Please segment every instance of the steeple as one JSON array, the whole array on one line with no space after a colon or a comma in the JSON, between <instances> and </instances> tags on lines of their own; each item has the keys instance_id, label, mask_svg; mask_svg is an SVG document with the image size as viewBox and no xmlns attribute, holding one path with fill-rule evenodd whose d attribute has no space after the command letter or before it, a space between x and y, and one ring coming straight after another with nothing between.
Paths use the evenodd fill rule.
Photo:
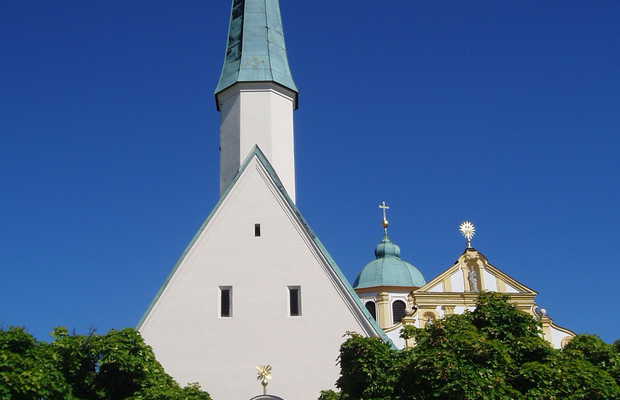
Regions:
<instances>
[{"instance_id":1,"label":"steeple","mask_svg":"<svg viewBox=\"0 0 620 400\"><path fill-rule=\"evenodd\" d=\"M257 146L269 160L290 198L295 202L295 169L293 112L297 108L298 91L293 79L288 62L279 4L279 0L233 0L225 62L216 91L217 108L221 113L220 140L220 191L222 195L233 181L247 155Z\"/></svg>"},{"instance_id":2,"label":"steeple","mask_svg":"<svg viewBox=\"0 0 620 400\"><path fill-rule=\"evenodd\" d=\"M293 79L289 65L280 10L279 0L233 0L227 46L225 59L220 79L216 89L216 95L238 82L274 82L294 92L296 102L298 90ZM218 101L218 110L220 105Z\"/></svg>"}]
</instances>

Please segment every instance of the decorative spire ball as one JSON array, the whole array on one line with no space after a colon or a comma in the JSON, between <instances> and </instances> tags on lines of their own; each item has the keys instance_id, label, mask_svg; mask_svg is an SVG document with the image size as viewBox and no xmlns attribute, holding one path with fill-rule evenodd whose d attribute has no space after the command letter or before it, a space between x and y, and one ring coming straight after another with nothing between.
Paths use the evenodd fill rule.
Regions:
<instances>
[{"instance_id":1,"label":"decorative spire ball","mask_svg":"<svg viewBox=\"0 0 620 400\"><path fill-rule=\"evenodd\" d=\"M257 376L257 380L260 382L263 387L263 395L267 395L267 387L269 383L269 382L272 378L272 369L271 365L265 365L261 366L257 366L256 368L258 372Z\"/></svg>"},{"instance_id":2,"label":"decorative spire ball","mask_svg":"<svg viewBox=\"0 0 620 400\"><path fill-rule=\"evenodd\" d=\"M386 203L384 200L379 206L380 210L381 208L383 212L383 221L382 223L383 227L386 237L388 232L389 222L387 218L387 212L390 208Z\"/></svg>"},{"instance_id":3,"label":"decorative spire ball","mask_svg":"<svg viewBox=\"0 0 620 400\"><path fill-rule=\"evenodd\" d=\"M467 248L470 249L472 248L472 240L474 237L476 233L476 229L473 223L469 221L465 221L460 225L459 229L462 235L466 238L467 242Z\"/></svg>"}]
</instances>

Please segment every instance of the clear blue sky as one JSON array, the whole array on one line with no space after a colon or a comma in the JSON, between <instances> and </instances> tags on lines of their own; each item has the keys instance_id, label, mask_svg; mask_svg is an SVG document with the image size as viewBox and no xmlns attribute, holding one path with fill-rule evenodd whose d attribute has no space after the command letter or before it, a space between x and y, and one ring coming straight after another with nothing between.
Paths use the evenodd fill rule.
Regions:
<instances>
[{"instance_id":1,"label":"clear blue sky","mask_svg":"<svg viewBox=\"0 0 620 400\"><path fill-rule=\"evenodd\" d=\"M312 0L282 0L290 61L301 95L296 120L298 206L350 279L368 262L381 235L378 202L386 199L392 206L392 238L402 246L403 257L416 264L428 280L453 264L465 246L456 229L463 219L473 219L480 231L475 244L495 265L540 293L539 301L558 323L580 333L593 332L610 341L620 338L618 314L620 285L619 240L620 6L618 0L576 1L423 1L397 2ZM223 60L230 0L32 1L4 0L0 6L0 266L0 325L25 325L41 339L57 324L83 331L135 326L179 256L218 198L218 114L212 97Z\"/></svg>"}]
</instances>

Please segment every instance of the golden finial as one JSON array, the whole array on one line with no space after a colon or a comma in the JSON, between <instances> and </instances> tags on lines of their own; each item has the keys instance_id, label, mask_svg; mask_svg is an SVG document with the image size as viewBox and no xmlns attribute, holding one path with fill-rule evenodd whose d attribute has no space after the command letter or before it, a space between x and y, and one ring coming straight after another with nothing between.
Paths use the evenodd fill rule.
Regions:
<instances>
[{"instance_id":1,"label":"golden finial","mask_svg":"<svg viewBox=\"0 0 620 400\"><path fill-rule=\"evenodd\" d=\"M462 235L466 238L467 242L467 248L470 249L472 248L472 240L474 237L476 233L476 229L474 224L473 223L469 221L465 221L460 225L459 229Z\"/></svg>"},{"instance_id":2,"label":"golden finial","mask_svg":"<svg viewBox=\"0 0 620 400\"><path fill-rule=\"evenodd\" d=\"M260 382L263 387L263 395L267 395L267 387L269 383L269 382L272 378L272 369L271 365L264 365L260 366L257 366L256 368L258 372L257 376L257 380Z\"/></svg>"},{"instance_id":3,"label":"golden finial","mask_svg":"<svg viewBox=\"0 0 620 400\"><path fill-rule=\"evenodd\" d=\"M383 212L383 226L386 237L387 235L387 231L389 226L389 222L387 218L387 210L391 209L390 208L386 203L384 200L379 206L380 210L381 208Z\"/></svg>"}]
</instances>

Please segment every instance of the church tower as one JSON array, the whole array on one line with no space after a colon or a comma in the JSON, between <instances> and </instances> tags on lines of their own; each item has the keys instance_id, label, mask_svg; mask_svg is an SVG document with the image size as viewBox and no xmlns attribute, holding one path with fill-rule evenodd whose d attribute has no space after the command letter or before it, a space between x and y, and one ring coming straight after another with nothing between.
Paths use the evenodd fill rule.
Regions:
<instances>
[{"instance_id":1,"label":"church tower","mask_svg":"<svg viewBox=\"0 0 620 400\"><path fill-rule=\"evenodd\" d=\"M269 393L287 400L316 400L321 390L333 388L340 372L336 361L345 332L355 332L367 337L379 337L389 343L389 339L366 309L341 271L295 205L295 186L293 116L298 95L288 64L278 0L233 0L225 63L216 92L217 107L221 113L221 193L217 204L181 256L138 325L140 332L166 370L181 384L198 382L217 400L249 400L263 391L256 379L256 367L270 365L273 369L273 379L269 385Z\"/></svg>"},{"instance_id":2,"label":"church tower","mask_svg":"<svg viewBox=\"0 0 620 400\"><path fill-rule=\"evenodd\" d=\"M226 54L221 76L216 91L217 108L221 113L220 144L220 192L224 193L238 172L243 161L255 146L259 147L272 164L291 199L295 202L295 173L293 112L298 106L298 90L293 80L287 57L279 0L234 0L232 9Z\"/></svg>"},{"instance_id":3,"label":"church tower","mask_svg":"<svg viewBox=\"0 0 620 400\"><path fill-rule=\"evenodd\" d=\"M383 218L384 238L377 246L374 253L376 258L368 263L360 272L353 284L355 290L371 315L375 318L379 325L383 329L394 345L400 348L405 347L405 341L400 336L405 317L413 311L409 307L411 291L425 285L426 281L419 269L402 258L400 247L389 238L388 231L389 224L386 211L390 208L384 201L379 207L383 212Z\"/></svg>"}]
</instances>

